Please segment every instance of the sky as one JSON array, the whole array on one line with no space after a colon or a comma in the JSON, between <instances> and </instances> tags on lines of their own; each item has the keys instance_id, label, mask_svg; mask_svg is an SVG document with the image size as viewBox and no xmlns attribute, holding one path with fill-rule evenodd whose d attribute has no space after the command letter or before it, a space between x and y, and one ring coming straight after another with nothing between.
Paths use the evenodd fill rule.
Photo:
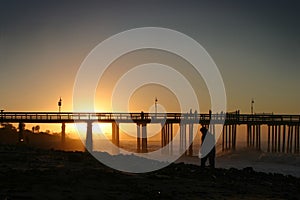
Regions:
<instances>
[{"instance_id":1,"label":"sky","mask_svg":"<svg viewBox=\"0 0 300 200\"><path fill-rule=\"evenodd\" d=\"M259 113L277 113L300 114L300 108L299 78L300 72L300 1L138 1L26 1L0 0L0 88L1 92L0 107L6 111L58 111L57 102L61 96L63 100L62 111L72 111L72 100L73 88L77 72L82 62L92 49L104 40L115 34L129 29L141 27L162 27L172 29L186 34L202 45L210 55L218 67L223 79L226 91L228 111L239 110L243 113L249 113L251 100L254 97L254 112ZM171 65L185 73L190 73L188 69L189 63L175 55L165 52L147 50L143 52L134 52L124 56L113 63L110 69L110 75L104 76L103 84L98 87L97 96L99 103L99 111L109 111L109 90L122 74L135 65L155 61ZM176 100L169 102L175 96L168 88L146 85L138 89L129 100L131 111L153 110L154 97L158 98L160 103L167 111L172 112L177 110L179 104ZM200 101L201 112L207 113L210 108L209 94L203 80L195 78L194 83L199 86L197 90L197 96Z\"/></svg>"}]
</instances>

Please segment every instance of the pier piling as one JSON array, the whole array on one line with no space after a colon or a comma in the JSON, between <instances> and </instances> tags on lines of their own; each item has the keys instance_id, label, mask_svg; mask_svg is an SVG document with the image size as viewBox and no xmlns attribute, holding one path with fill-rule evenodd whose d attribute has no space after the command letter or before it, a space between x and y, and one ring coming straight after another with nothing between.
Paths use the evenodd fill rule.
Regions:
<instances>
[{"instance_id":1,"label":"pier piling","mask_svg":"<svg viewBox=\"0 0 300 200\"><path fill-rule=\"evenodd\" d=\"M87 122L87 126L86 139L86 150L89 151L93 151L93 142L92 127L92 122Z\"/></svg>"}]
</instances>

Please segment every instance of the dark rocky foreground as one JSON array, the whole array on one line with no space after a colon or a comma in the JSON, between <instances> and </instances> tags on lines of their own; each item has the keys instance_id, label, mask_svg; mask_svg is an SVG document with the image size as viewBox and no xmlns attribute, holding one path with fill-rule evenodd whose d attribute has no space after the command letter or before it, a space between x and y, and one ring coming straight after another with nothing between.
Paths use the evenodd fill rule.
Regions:
<instances>
[{"instance_id":1,"label":"dark rocky foreground","mask_svg":"<svg viewBox=\"0 0 300 200\"><path fill-rule=\"evenodd\" d=\"M49 150L42 150L19 146L0 146L0 199L300 199L299 189L300 187L300 179L290 176L286 176L279 174L270 174L255 172L250 168L246 168L242 170L230 169L201 170L198 166L182 164L173 164L161 170L149 173L141 174L133 174L116 171L105 166L100 163L87 153L79 152L69 152Z\"/></svg>"}]
</instances>

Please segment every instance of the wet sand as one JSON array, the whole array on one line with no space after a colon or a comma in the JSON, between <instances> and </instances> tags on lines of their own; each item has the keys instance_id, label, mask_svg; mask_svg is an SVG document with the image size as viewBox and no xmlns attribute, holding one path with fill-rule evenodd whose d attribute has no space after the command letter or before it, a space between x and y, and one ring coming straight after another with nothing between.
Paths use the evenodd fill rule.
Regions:
<instances>
[{"instance_id":1,"label":"wet sand","mask_svg":"<svg viewBox=\"0 0 300 200\"><path fill-rule=\"evenodd\" d=\"M238 170L233 168L225 169L220 168L213 170L208 169L202 170L197 165L185 164L181 163L173 164L165 168L154 172L142 174L134 174L121 172L108 168L93 158L89 153L79 152L70 152L50 150L44 150L22 146L10 145L2 145L0 148L0 199L139 199L137 198L146 199L300 199L298 190L300 187L300 179L292 176L279 174L256 172L250 167Z\"/></svg>"}]
</instances>

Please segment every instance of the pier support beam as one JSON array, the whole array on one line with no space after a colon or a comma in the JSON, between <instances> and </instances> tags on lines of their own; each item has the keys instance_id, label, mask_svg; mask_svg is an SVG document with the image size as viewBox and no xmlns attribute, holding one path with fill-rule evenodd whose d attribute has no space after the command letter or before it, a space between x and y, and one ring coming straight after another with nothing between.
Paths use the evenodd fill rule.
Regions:
<instances>
[{"instance_id":1,"label":"pier support beam","mask_svg":"<svg viewBox=\"0 0 300 200\"><path fill-rule=\"evenodd\" d=\"M225 134L226 128L224 124L222 132L222 151L225 151Z\"/></svg>"},{"instance_id":2,"label":"pier support beam","mask_svg":"<svg viewBox=\"0 0 300 200\"><path fill-rule=\"evenodd\" d=\"M93 151L93 142L92 127L92 122L87 122L87 126L86 141L86 151Z\"/></svg>"},{"instance_id":3,"label":"pier support beam","mask_svg":"<svg viewBox=\"0 0 300 200\"><path fill-rule=\"evenodd\" d=\"M229 141L228 142L229 139L229 131L228 133L229 128L228 127L230 126L226 125L225 126L225 150L229 150L229 145L228 147Z\"/></svg>"},{"instance_id":4,"label":"pier support beam","mask_svg":"<svg viewBox=\"0 0 300 200\"><path fill-rule=\"evenodd\" d=\"M166 147L165 140L165 126L162 122L161 127L161 147L162 149L165 145Z\"/></svg>"},{"instance_id":5,"label":"pier support beam","mask_svg":"<svg viewBox=\"0 0 300 200\"><path fill-rule=\"evenodd\" d=\"M112 152L114 155L119 154L119 149L118 147L120 146L119 141L119 124L117 122L113 122L112 125L112 143L116 146L112 149L113 151Z\"/></svg>"},{"instance_id":6,"label":"pier support beam","mask_svg":"<svg viewBox=\"0 0 300 200\"><path fill-rule=\"evenodd\" d=\"M162 149L168 144L167 139L166 127L164 123L162 123L161 126L161 143L162 153L166 154L166 152L167 154L166 149Z\"/></svg>"},{"instance_id":7,"label":"pier support beam","mask_svg":"<svg viewBox=\"0 0 300 200\"><path fill-rule=\"evenodd\" d=\"M286 125L283 125L283 132L282 145L282 152L285 152L285 148L286 138Z\"/></svg>"},{"instance_id":8,"label":"pier support beam","mask_svg":"<svg viewBox=\"0 0 300 200\"><path fill-rule=\"evenodd\" d=\"M25 128L25 124L23 122L19 122L18 129L19 129L18 134L18 143L23 143L24 141L24 133L23 132Z\"/></svg>"},{"instance_id":9,"label":"pier support beam","mask_svg":"<svg viewBox=\"0 0 300 200\"><path fill-rule=\"evenodd\" d=\"M112 143L118 147L119 147L119 124L115 122L113 122L112 125Z\"/></svg>"},{"instance_id":10,"label":"pier support beam","mask_svg":"<svg viewBox=\"0 0 300 200\"><path fill-rule=\"evenodd\" d=\"M257 150L261 150L261 126L262 125L258 124L256 126L256 140L257 140L256 144L256 148Z\"/></svg>"},{"instance_id":11,"label":"pier support beam","mask_svg":"<svg viewBox=\"0 0 300 200\"><path fill-rule=\"evenodd\" d=\"M172 156L173 152L173 144L172 146L173 142L173 124L172 123L168 123L168 129L169 143L170 144L169 147L169 154L171 154Z\"/></svg>"},{"instance_id":12,"label":"pier support beam","mask_svg":"<svg viewBox=\"0 0 300 200\"><path fill-rule=\"evenodd\" d=\"M255 142L255 132L256 128L255 130L255 125L250 126L252 127L251 141L251 145L254 149L255 144L254 146Z\"/></svg>"},{"instance_id":13,"label":"pier support beam","mask_svg":"<svg viewBox=\"0 0 300 200\"><path fill-rule=\"evenodd\" d=\"M277 152L277 142L278 144L277 140L278 136L277 127L278 126L274 125L274 152Z\"/></svg>"},{"instance_id":14,"label":"pier support beam","mask_svg":"<svg viewBox=\"0 0 300 200\"><path fill-rule=\"evenodd\" d=\"M287 147L287 153L292 153L293 141L294 130L294 126L292 125L288 125L288 132Z\"/></svg>"},{"instance_id":15,"label":"pier support beam","mask_svg":"<svg viewBox=\"0 0 300 200\"><path fill-rule=\"evenodd\" d=\"M270 152L270 135L271 133L270 128L271 130L270 125L268 125L268 131L267 144L268 142L267 146L268 144L267 151L268 152Z\"/></svg>"},{"instance_id":16,"label":"pier support beam","mask_svg":"<svg viewBox=\"0 0 300 200\"><path fill-rule=\"evenodd\" d=\"M299 145L300 147L300 137L299 139L300 135L300 124L297 124L296 127L296 134L295 132L296 136L296 152L295 153L299 154L299 149L300 151L299 147L300 149Z\"/></svg>"},{"instance_id":17,"label":"pier support beam","mask_svg":"<svg viewBox=\"0 0 300 200\"><path fill-rule=\"evenodd\" d=\"M192 123L190 123L189 126L189 141L188 145L189 143L188 154L189 156L193 156L193 130L194 126L193 128L194 124Z\"/></svg>"},{"instance_id":18,"label":"pier support beam","mask_svg":"<svg viewBox=\"0 0 300 200\"><path fill-rule=\"evenodd\" d=\"M186 148L186 124L182 123L180 123L180 143L179 150L180 154L186 153L186 150L185 152Z\"/></svg>"},{"instance_id":19,"label":"pier support beam","mask_svg":"<svg viewBox=\"0 0 300 200\"><path fill-rule=\"evenodd\" d=\"M231 125L226 126L228 127L228 150L230 150L232 146L232 130Z\"/></svg>"},{"instance_id":20,"label":"pier support beam","mask_svg":"<svg viewBox=\"0 0 300 200\"><path fill-rule=\"evenodd\" d=\"M287 131L287 139L286 152L289 153L289 151L290 147L289 149L290 144L290 140L291 132L290 134L291 129L289 125L286 127L288 128Z\"/></svg>"},{"instance_id":21,"label":"pier support beam","mask_svg":"<svg viewBox=\"0 0 300 200\"><path fill-rule=\"evenodd\" d=\"M141 137L140 124L136 124L137 128L137 151L138 153L141 152Z\"/></svg>"},{"instance_id":22,"label":"pier support beam","mask_svg":"<svg viewBox=\"0 0 300 200\"><path fill-rule=\"evenodd\" d=\"M237 130L237 126L238 125L234 124L232 126L232 149L235 150L236 150L236 138Z\"/></svg>"},{"instance_id":23,"label":"pier support beam","mask_svg":"<svg viewBox=\"0 0 300 200\"><path fill-rule=\"evenodd\" d=\"M275 146L276 143L275 142L276 135L275 134L275 125L272 125L272 152L273 152L277 151L275 149L276 144Z\"/></svg>"},{"instance_id":24,"label":"pier support beam","mask_svg":"<svg viewBox=\"0 0 300 200\"><path fill-rule=\"evenodd\" d=\"M292 130L291 126L289 124L288 126L287 139L286 152L289 153L290 153L291 140Z\"/></svg>"},{"instance_id":25,"label":"pier support beam","mask_svg":"<svg viewBox=\"0 0 300 200\"><path fill-rule=\"evenodd\" d=\"M251 125L248 124L247 127L247 147L250 147L251 145Z\"/></svg>"},{"instance_id":26,"label":"pier support beam","mask_svg":"<svg viewBox=\"0 0 300 200\"><path fill-rule=\"evenodd\" d=\"M283 152L290 153L299 153L299 145L300 141L299 134L299 124L281 124L277 125L271 124L272 125L268 125L268 152L280 152L285 153ZM272 136L270 138L269 134L270 135Z\"/></svg>"},{"instance_id":27,"label":"pier support beam","mask_svg":"<svg viewBox=\"0 0 300 200\"><path fill-rule=\"evenodd\" d=\"M146 153L148 152L147 143L147 124L145 123L143 124L142 125L142 153Z\"/></svg>"},{"instance_id":28,"label":"pier support beam","mask_svg":"<svg viewBox=\"0 0 300 200\"><path fill-rule=\"evenodd\" d=\"M222 151L229 150L235 150L236 148L236 126L238 125L234 124L226 124L223 126L222 139ZM249 146L249 140L247 137L247 146ZM249 136L249 133L248 134Z\"/></svg>"},{"instance_id":29,"label":"pier support beam","mask_svg":"<svg viewBox=\"0 0 300 200\"><path fill-rule=\"evenodd\" d=\"M276 125L275 128L276 137L275 140L276 144L275 142L276 148L275 146L276 152L281 152L281 127L280 125Z\"/></svg>"},{"instance_id":30,"label":"pier support beam","mask_svg":"<svg viewBox=\"0 0 300 200\"><path fill-rule=\"evenodd\" d=\"M148 146L147 142L148 144L147 135L147 124L145 123L141 123L143 124L137 124L137 152L147 153L148 151Z\"/></svg>"},{"instance_id":31,"label":"pier support beam","mask_svg":"<svg viewBox=\"0 0 300 200\"><path fill-rule=\"evenodd\" d=\"M259 124L248 124L247 127L247 147L256 148L254 149L260 150L261 148L261 125ZM273 135L272 136L273 138Z\"/></svg>"},{"instance_id":32,"label":"pier support beam","mask_svg":"<svg viewBox=\"0 0 300 200\"><path fill-rule=\"evenodd\" d=\"M284 124L282 128L282 126L277 124L269 124L268 127L268 152L284 152L285 140L285 126ZM281 137L282 139L282 150L281 147Z\"/></svg>"},{"instance_id":33,"label":"pier support beam","mask_svg":"<svg viewBox=\"0 0 300 200\"><path fill-rule=\"evenodd\" d=\"M164 148L163 151L164 154L173 154L173 148L172 144L173 136L173 124L171 123L167 123L165 124L161 124L162 128L161 129L161 147Z\"/></svg>"},{"instance_id":34,"label":"pier support beam","mask_svg":"<svg viewBox=\"0 0 300 200\"><path fill-rule=\"evenodd\" d=\"M65 123L62 123L61 130L61 144L64 145L65 145L65 131L66 127Z\"/></svg>"},{"instance_id":35,"label":"pier support beam","mask_svg":"<svg viewBox=\"0 0 300 200\"><path fill-rule=\"evenodd\" d=\"M297 153L297 146L298 140L299 140L297 136L298 136L298 125L295 125L294 128L294 153Z\"/></svg>"},{"instance_id":36,"label":"pier support beam","mask_svg":"<svg viewBox=\"0 0 300 200\"><path fill-rule=\"evenodd\" d=\"M268 127L268 152L272 152L293 153L299 153L299 145L300 141L299 134L299 124L281 124L277 125L273 124L269 124Z\"/></svg>"}]
</instances>

